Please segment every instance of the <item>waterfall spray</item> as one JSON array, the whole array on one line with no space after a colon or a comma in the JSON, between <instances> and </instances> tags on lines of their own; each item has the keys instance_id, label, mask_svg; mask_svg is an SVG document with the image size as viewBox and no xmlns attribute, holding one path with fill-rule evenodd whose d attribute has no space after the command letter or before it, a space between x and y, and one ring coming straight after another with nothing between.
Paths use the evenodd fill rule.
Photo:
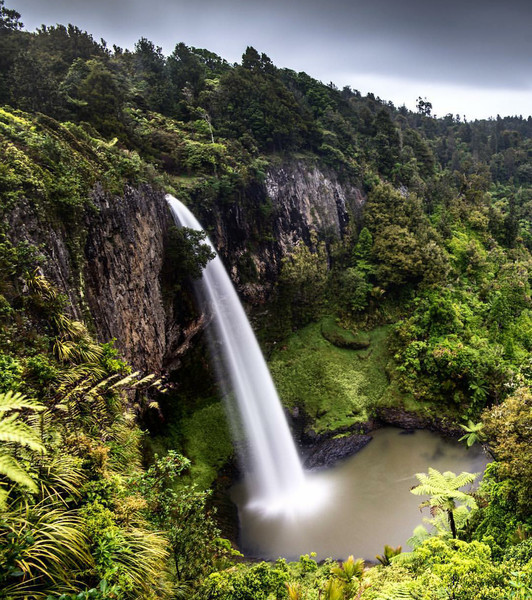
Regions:
<instances>
[{"instance_id":1,"label":"waterfall spray","mask_svg":"<svg viewBox=\"0 0 532 600\"><path fill-rule=\"evenodd\" d=\"M213 322L208 328L214 360L222 365L224 379L228 379L237 405L239 418L246 436L246 466L252 504L269 511L284 511L290 504L294 508L308 505L309 499L304 472L279 399L268 369L257 341L231 281L217 253L215 258L208 263L197 286L207 310L212 314ZM178 225L201 231L202 227L191 212L180 201L168 194L166 198L175 220ZM213 245L207 237L206 241L215 252Z\"/></svg>"}]
</instances>

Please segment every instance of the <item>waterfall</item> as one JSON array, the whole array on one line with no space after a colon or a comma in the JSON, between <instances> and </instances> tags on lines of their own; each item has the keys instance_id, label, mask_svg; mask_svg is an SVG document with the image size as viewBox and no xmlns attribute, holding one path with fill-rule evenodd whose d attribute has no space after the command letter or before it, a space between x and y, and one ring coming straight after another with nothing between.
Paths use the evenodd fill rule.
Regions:
<instances>
[{"instance_id":1,"label":"waterfall","mask_svg":"<svg viewBox=\"0 0 532 600\"><path fill-rule=\"evenodd\" d=\"M265 509L282 511L290 504L308 503L309 499L305 484L305 475L278 396L260 348L236 292L218 254L208 263L198 284L198 292L212 317L212 322L207 331L211 341L211 349L215 363L220 362L223 370L222 379L229 379L231 395L235 398L239 416L246 438L246 468L252 503ZM197 230L203 229L191 212L180 201L168 194L166 198L177 225ZM215 250L208 237L205 241Z\"/></svg>"}]
</instances>

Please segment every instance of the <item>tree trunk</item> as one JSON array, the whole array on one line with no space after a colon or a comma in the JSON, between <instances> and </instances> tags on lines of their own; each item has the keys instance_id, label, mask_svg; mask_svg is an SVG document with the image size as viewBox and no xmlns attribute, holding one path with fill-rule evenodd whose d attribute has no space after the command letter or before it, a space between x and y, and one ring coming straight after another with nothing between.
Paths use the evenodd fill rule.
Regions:
<instances>
[{"instance_id":1,"label":"tree trunk","mask_svg":"<svg viewBox=\"0 0 532 600\"><path fill-rule=\"evenodd\" d=\"M457 537L457 533L455 521L454 519L454 515L452 510L448 510L448 518L451 530L452 536L455 540Z\"/></svg>"}]
</instances>

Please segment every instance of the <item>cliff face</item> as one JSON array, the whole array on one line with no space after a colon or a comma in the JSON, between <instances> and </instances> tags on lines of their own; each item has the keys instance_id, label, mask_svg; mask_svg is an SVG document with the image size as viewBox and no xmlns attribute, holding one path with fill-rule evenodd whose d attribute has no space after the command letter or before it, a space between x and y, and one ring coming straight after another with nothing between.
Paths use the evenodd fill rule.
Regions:
<instances>
[{"instance_id":1,"label":"cliff face","mask_svg":"<svg viewBox=\"0 0 532 600\"><path fill-rule=\"evenodd\" d=\"M360 189L349 184L340 183L335 173L298 161L273 167L267 172L263 188L257 190L240 206L219 204L214 211L199 208L199 219L206 228L230 272L231 276L239 291L248 302L259 304L266 300L280 272L283 258L290 253L298 239L310 244L312 231L317 232L320 238L329 241L342 238L350 220L358 218L364 202L364 196Z\"/></svg>"},{"instance_id":2,"label":"cliff face","mask_svg":"<svg viewBox=\"0 0 532 600\"><path fill-rule=\"evenodd\" d=\"M88 233L84 250L85 256L84 281L85 299L100 339L105 340L116 338L118 347L135 367L150 371L160 371L166 353L168 321L163 302L160 276L164 255L164 241L169 222L169 217L163 194L147 187L138 190L129 188L123 197L110 198L97 187L91 197L99 212L87 218Z\"/></svg>"},{"instance_id":3,"label":"cliff face","mask_svg":"<svg viewBox=\"0 0 532 600\"><path fill-rule=\"evenodd\" d=\"M123 197L110 196L97 186L91 193L91 207L86 209L82 223L72 223L70 227L46 214L43 208L27 200L19 202L9 217L9 236L14 243L25 241L36 247L42 258L42 271L68 298L70 311L73 317L90 321L100 341L108 341L114 338L121 353L135 368L157 372L161 370L168 342L178 331L167 314L171 309L164 308L160 277L161 268L164 257L164 240L169 221L164 194L146 186L139 189L127 188Z\"/></svg>"},{"instance_id":4,"label":"cliff face","mask_svg":"<svg viewBox=\"0 0 532 600\"><path fill-rule=\"evenodd\" d=\"M187 322L183 315L173 313L175 304L164 299L161 272L165 251L165 237L171 218L162 192L145 185L138 189L128 188L122 197L111 197L97 186L90 195L94 208L87 209L82 226L70 231L63 225L52 222L29 202L20 203L10 216L11 239L15 242L24 240L39 247L44 257L43 271L69 298L73 317L90 319L100 341L114 339L123 356L136 368L157 373L176 365L176 360L203 325L201 321ZM248 190L245 200L237 204L218 203L214 206L199 209L199 219L208 230L240 292L247 301L258 304L266 300L280 272L282 258L288 254L298 239L310 243L312 230L329 240L342 236L349 221L360 209L364 199L357 188L340 184L334 175L297 162L269 169L264 185Z\"/></svg>"}]
</instances>

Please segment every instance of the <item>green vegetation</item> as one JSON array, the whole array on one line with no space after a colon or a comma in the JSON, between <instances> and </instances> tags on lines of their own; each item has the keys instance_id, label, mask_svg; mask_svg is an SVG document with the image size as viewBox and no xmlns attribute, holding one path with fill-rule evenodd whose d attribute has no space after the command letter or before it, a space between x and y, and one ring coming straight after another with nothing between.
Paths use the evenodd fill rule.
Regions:
<instances>
[{"instance_id":1,"label":"green vegetation","mask_svg":"<svg viewBox=\"0 0 532 600\"><path fill-rule=\"evenodd\" d=\"M384 400L384 396L390 392L386 369L391 357L387 348L386 337L389 329L385 326L369 332L365 341L370 341L367 349L355 351L334 345L322 335L323 327L331 328L330 318L326 318L322 323L311 324L295 333L274 351L268 364L280 396L288 407L300 407L312 420L312 425L317 432L346 428L365 421ZM343 336L350 338L349 332L342 332Z\"/></svg>"},{"instance_id":2,"label":"green vegetation","mask_svg":"<svg viewBox=\"0 0 532 600\"><path fill-rule=\"evenodd\" d=\"M414 495L429 495L432 497L420 505L420 508L427 507L431 508L431 514L435 514L438 511L443 510L447 512L451 533L453 538L457 538L457 529L454 514L457 509L457 502L460 502L460 507L471 508L478 508L475 499L470 495L458 489L472 483L477 478L478 474L462 473L458 476L449 471L441 473L435 469L429 468L428 474L421 473L415 474L420 483L410 490Z\"/></svg>"},{"instance_id":3,"label":"green vegetation","mask_svg":"<svg viewBox=\"0 0 532 600\"><path fill-rule=\"evenodd\" d=\"M73 25L43 26L34 33L24 31L20 15L0 0L0 449L0 598L126 599L177 598L232 600L399 600L523 600L532 596L531 352L532 348L532 215L531 118L505 117L468 123L452 116L432 118L430 101L419 99L417 113L355 90L322 84L304 73L277 68L266 55L248 47L237 66L208 51L178 43L169 57L144 37L131 50L107 46ZM366 197L363 211L343 224L342 239L317 230L294 242L270 273L276 284L266 304L272 372L286 406L303 410L313 430L341 434L392 406L445 418L464 429L466 444L484 443L494 459L474 494L459 489L471 477L428 471L415 491L430 496L431 531L417 527L411 540L412 553L386 547L377 567L365 568L361 559L319 564L306 554L296 563L245 563L219 535L207 489L233 449L199 349L170 380L178 387L166 402L155 377L131 372L110 341L100 345L92 335L91 325L72 318L67 300L43 274L44 248L31 246L12 226L31 214L34 225L62 233L72 258L72 290L81 298L86 224L96 214L90 195L103 192L112 203L130 186L146 184L178 194L214 232L219 219L228 222L237 238L244 220L247 236L235 262L241 284L263 283L253 258L259 246L274 255L278 214L263 185L269 168L294 160L321 168ZM170 230L162 276L168 303L181 310L188 304L185 278L197 278L210 256L197 233ZM154 440L139 427L161 411L169 426ZM226 249L229 259L234 249L232 238Z\"/></svg>"},{"instance_id":4,"label":"green vegetation","mask_svg":"<svg viewBox=\"0 0 532 600\"><path fill-rule=\"evenodd\" d=\"M71 319L66 312L66 301L49 281L32 269L37 257L23 245L15 246L6 242L1 246L2 292L0 351L3 361L3 390L0 394L0 598L76 597L171 598L181 589L193 593L192 571L207 573L229 553L229 547L217 541L219 533L206 505L208 494L180 481L190 462L174 452L154 461L148 470L141 469L143 435L136 423L138 415L149 409L145 391L160 385L152 375L142 376L120 360L112 344L97 344L82 323ZM41 400L27 398L23 391ZM5 387L18 388L14 393Z\"/></svg>"},{"instance_id":5,"label":"green vegetation","mask_svg":"<svg viewBox=\"0 0 532 600\"><path fill-rule=\"evenodd\" d=\"M182 438L187 454L193 462L191 469L191 475L199 487L208 488L215 479L217 474L224 465L233 454L233 445L223 404L218 402L196 411L189 417L183 420L182 427Z\"/></svg>"}]
</instances>

